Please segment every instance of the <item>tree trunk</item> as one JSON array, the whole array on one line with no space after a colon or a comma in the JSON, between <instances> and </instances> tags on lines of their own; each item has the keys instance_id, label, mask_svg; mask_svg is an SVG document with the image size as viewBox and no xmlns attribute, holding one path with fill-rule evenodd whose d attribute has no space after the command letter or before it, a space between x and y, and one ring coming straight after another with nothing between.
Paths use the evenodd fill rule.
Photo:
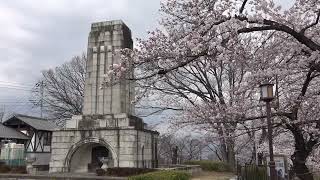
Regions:
<instances>
[{"instance_id":1,"label":"tree trunk","mask_svg":"<svg viewBox=\"0 0 320 180\"><path fill-rule=\"evenodd\" d=\"M312 141L312 140L307 141L305 140L303 135L298 127L292 125L290 129L294 136L295 142L295 149L294 153L291 157L291 159L293 163L293 169L297 177L298 177L302 180L314 180L313 176L306 165L306 161L308 157L312 151L314 146L316 143L316 141Z\"/></svg>"},{"instance_id":2,"label":"tree trunk","mask_svg":"<svg viewBox=\"0 0 320 180\"><path fill-rule=\"evenodd\" d=\"M220 143L221 145L222 158L224 162L227 162L230 167L232 171L235 171L235 157L234 146L234 142L231 138L221 138ZM222 137L224 136L224 134L221 128L220 128L218 132L218 134Z\"/></svg>"},{"instance_id":3,"label":"tree trunk","mask_svg":"<svg viewBox=\"0 0 320 180\"><path fill-rule=\"evenodd\" d=\"M259 154L258 152L258 158L257 156L258 160L256 161L258 161L258 165L263 165L263 159L264 155L261 151Z\"/></svg>"},{"instance_id":4,"label":"tree trunk","mask_svg":"<svg viewBox=\"0 0 320 180\"><path fill-rule=\"evenodd\" d=\"M178 154L178 146L176 146L173 150L172 163L173 164L177 164Z\"/></svg>"},{"instance_id":5,"label":"tree trunk","mask_svg":"<svg viewBox=\"0 0 320 180\"><path fill-rule=\"evenodd\" d=\"M305 164L306 163L294 162L293 163L293 169L296 174L296 176L300 178L300 179L307 180L313 180L313 176L311 172L310 172L308 168Z\"/></svg>"},{"instance_id":6,"label":"tree trunk","mask_svg":"<svg viewBox=\"0 0 320 180\"><path fill-rule=\"evenodd\" d=\"M228 141L227 139L227 152L228 156L227 161L233 173L234 172L235 172L236 165L235 162L235 155L234 148L234 144L233 140L229 139Z\"/></svg>"},{"instance_id":7,"label":"tree trunk","mask_svg":"<svg viewBox=\"0 0 320 180\"><path fill-rule=\"evenodd\" d=\"M292 155L293 167L294 172L295 172L297 177L298 177L302 180L314 180L312 173L310 172L308 168L305 164L306 158L305 159L303 154L306 152L297 152Z\"/></svg>"},{"instance_id":8,"label":"tree trunk","mask_svg":"<svg viewBox=\"0 0 320 180\"><path fill-rule=\"evenodd\" d=\"M228 153L227 144L225 138L223 138L224 135L222 130L220 127L218 133L220 137L220 144L222 159L222 161L227 162L228 162Z\"/></svg>"},{"instance_id":9,"label":"tree trunk","mask_svg":"<svg viewBox=\"0 0 320 180\"><path fill-rule=\"evenodd\" d=\"M228 153L225 141L224 144L221 144L221 149L222 157L222 161L227 162L228 162Z\"/></svg>"}]
</instances>

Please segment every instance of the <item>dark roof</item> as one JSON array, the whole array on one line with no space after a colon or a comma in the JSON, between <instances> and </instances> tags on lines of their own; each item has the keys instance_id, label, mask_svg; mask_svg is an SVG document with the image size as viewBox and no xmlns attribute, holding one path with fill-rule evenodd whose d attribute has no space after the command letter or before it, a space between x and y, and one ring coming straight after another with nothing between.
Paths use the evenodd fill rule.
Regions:
<instances>
[{"instance_id":1,"label":"dark roof","mask_svg":"<svg viewBox=\"0 0 320 180\"><path fill-rule=\"evenodd\" d=\"M28 139L30 138L21 132L17 131L16 130L9 127L7 127L0 123L0 138L11 139Z\"/></svg>"},{"instance_id":2,"label":"dark roof","mask_svg":"<svg viewBox=\"0 0 320 180\"><path fill-rule=\"evenodd\" d=\"M46 131L51 131L59 129L59 128L54 122L50 121L47 120L42 118L29 116L26 115L16 114L4 122L5 125L10 125L10 121L15 121L13 120L17 119L34 128L34 129Z\"/></svg>"}]
</instances>

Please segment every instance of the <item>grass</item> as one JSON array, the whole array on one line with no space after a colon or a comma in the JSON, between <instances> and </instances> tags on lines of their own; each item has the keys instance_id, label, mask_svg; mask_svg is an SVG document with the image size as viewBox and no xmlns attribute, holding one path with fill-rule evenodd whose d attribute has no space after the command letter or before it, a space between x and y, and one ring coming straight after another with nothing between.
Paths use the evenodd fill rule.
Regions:
<instances>
[{"instance_id":1,"label":"grass","mask_svg":"<svg viewBox=\"0 0 320 180\"><path fill-rule=\"evenodd\" d=\"M129 180L189 180L191 179L191 175L189 173L181 171L174 171L167 170L163 171L158 171L144 174L135 176L129 177Z\"/></svg>"},{"instance_id":2,"label":"grass","mask_svg":"<svg viewBox=\"0 0 320 180\"><path fill-rule=\"evenodd\" d=\"M191 179L194 180L228 180L233 177L234 177L234 174L226 172L211 172L205 171L196 176Z\"/></svg>"},{"instance_id":3,"label":"grass","mask_svg":"<svg viewBox=\"0 0 320 180\"><path fill-rule=\"evenodd\" d=\"M230 167L227 163L219 161L212 161L206 160L203 160L199 161L189 161L185 162L185 164L194 165L201 165L199 166L203 169L201 170L207 171L224 172L230 172L231 168Z\"/></svg>"}]
</instances>

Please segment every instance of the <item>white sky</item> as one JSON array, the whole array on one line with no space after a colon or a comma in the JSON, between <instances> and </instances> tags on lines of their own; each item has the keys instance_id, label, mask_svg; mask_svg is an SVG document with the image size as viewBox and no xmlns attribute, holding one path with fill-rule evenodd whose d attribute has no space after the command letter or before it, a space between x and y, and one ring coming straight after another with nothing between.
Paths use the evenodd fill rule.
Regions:
<instances>
[{"instance_id":1,"label":"white sky","mask_svg":"<svg viewBox=\"0 0 320 180\"><path fill-rule=\"evenodd\" d=\"M22 113L37 113L31 112L25 106L30 105L23 102L28 102L30 92L25 90L34 84L41 75L41 71L45 69L53 68L65 62L70 60L72 56L78 55L86 51L87 39L90 28L90 24L93 22L117 19L122 19L131 29L133 34L133 38L145 38L147 30L153 29L157 24L158 14L160 6L160 0L44 0L12 0L8 1L1 1L0 8L0 112L3 104L6 104L6 111L16 111ZM21 84L29 87L22 87L18 90L12 88L8 89L3 87L6 82L16 83L21 86Z\"/></svg>"},{"instance_id":2,"label":"white sky","mask_svg":"<svg viewBox=\"0 0 320 180\"><path fill-rule=\"evenodd\" d=\"M45 69L53 68L65 62L70 60L72 56L78 55L86 51L87 39L90 28L90 24L93 22L116 19L121 19L131 28L133 35L133 39L137 37L142 38L146 37L146 31L154 29L157 25L157 21L159 17L160 0L44 0L10 0L6 1L1 1L0 8L0 112L4 103L6 111L30 114L38 113L39 110L30 111L31 107L28 103L30 91L27 91L38 79L41 75L41 71ZM286 7L292 5L292 0L276 0ZM6 88L8 83L17 83L20 87Z\"/></svg>"}]
</instances>

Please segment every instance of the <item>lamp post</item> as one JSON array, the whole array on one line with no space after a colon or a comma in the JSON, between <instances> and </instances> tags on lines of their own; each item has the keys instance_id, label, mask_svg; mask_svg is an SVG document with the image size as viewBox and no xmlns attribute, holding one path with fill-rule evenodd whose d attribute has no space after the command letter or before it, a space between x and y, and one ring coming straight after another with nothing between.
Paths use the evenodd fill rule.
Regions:
<instances>
[{"instance_id":1,"label":"lamp post","mask_svg":"<svg viewBox=\"0 0 320 180\"><path fill-rule=\"evenodd\" d=\"M271 118L271 109L270 102L274 99L273 92L273 84L269 83L264 83L260 85L261 93L260 101L261 100L266 102L267 120L268 135L269 145L269 153L270 159L269 163L270 175L270 180L276 180L276 175L274 158L273 151L272 127Z\"/></svg>"}]
</instances>

